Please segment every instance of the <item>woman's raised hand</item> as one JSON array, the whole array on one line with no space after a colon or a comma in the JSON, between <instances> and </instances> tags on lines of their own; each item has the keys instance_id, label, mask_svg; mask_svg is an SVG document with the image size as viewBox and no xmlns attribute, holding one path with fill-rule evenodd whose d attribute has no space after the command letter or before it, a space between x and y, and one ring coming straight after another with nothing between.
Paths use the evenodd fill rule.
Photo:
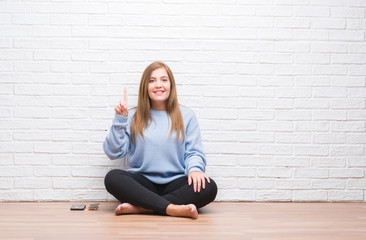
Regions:
<instances>
[{"instance_id":1,"label":"woman's raised hand","mask_svg":"<svg viewBox=\"0 0 366 240\"><path fill-rule=\"evenodd\" d=\"M115 107L115 111L116 113L125 117L128 117L128 113L127 96L127 88L124 88L124 94L123 101L119 101L121 102Z\"/></svg>"}]
</instances>

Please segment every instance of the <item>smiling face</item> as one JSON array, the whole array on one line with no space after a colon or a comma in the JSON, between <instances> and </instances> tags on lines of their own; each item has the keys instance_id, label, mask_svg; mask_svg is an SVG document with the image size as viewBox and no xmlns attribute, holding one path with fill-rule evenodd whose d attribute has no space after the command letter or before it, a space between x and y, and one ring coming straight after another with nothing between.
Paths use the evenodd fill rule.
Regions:
<instances>
[{"instance_id":1,"label":"smiling face","mask_svg":"<svg viewBox=\"0 0 366 240\"><path fill-rule=\"evenodd\" d=\"M149 80L148 87L148 93L151 103L151 108L155 110L166 110L167 101L170 95L170 89L171 83L167 72L165 68L164 67L156 69L152 72Z\"/></svg>"}]
</instances>

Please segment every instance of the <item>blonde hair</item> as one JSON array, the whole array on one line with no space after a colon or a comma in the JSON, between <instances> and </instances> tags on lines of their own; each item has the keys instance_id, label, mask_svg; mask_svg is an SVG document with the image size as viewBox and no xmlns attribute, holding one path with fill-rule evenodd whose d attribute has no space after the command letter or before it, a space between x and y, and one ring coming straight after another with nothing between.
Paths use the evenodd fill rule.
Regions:
<instances>
[{"instance_id":1,"label":"blonde hair","mask_svg":"<svg viewBox=\"0 0 366 240\"><path fill-rule=\"evenodd\" d=\"M180 111L176 89L176 86L173 74L169 67L161 61L156 61L147 66L142 75L139 87L138 102L137 109L135 113L132 118L131 133L131 141L136 142L137 134L144 138L143 132L148 126L151 119L150 111L151 107L151 101L149 97L148 91L148 87L150 78L153 71L160 68L164 68L167 72L170 82L170 94L167 100L166 105L166 109L167 113L170 117L171 123L170 135L172 135L173 131L176 131L176 142L181 138L183 143L185 139L185 132L184 128L183 119Z\"/></svg>"}]
</instances>

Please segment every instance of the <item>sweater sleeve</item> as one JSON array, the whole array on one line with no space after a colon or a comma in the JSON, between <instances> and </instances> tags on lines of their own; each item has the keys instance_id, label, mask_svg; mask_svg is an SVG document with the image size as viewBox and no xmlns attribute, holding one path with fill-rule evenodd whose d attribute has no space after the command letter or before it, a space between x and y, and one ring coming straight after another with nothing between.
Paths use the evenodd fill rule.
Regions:
<instances>
[{"instance_id":1,"label":"sweater sleeve","mask_svg":"<svg viewBox=\"0 0 366 240\"><path fill-rule=\"evenodd\" d=\"M106 155L111 159L116 159L124 157L129 151L130 143L130 136L128 128L129 123L128 122L128 117L124 117L118 114L116 114L109 132L103 144L103 148Z\"/></svg>"},{"instance_id":2,"label":"sweater sleeve","mask_svg":"<svg viewBox=\"0 0 366 240\"><path fill-rule=\"evenodd\" d=\"M190 120L186 128L185 153L184 160L185 158L185 174L187 175L193 171L198 171L205 172L206 161L206 157L204 153L201 138L199 125L197 120L194 114Z\"/></svg>"}]
</instances>

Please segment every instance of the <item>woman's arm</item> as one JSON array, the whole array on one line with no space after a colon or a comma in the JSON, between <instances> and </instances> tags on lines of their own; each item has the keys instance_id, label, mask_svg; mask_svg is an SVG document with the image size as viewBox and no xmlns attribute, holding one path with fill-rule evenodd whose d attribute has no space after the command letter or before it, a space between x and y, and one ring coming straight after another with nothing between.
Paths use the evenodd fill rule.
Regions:
<instances>
[{"instance_id":1,"label":"woman's arm","mask_svg":"<svg viewBox=\"0 0 366 240\"><path fill-rule=\"evenodd\" d=\"M185 171L188 176L188 183L189 185L193 184L194 192L200 192L201 188L205 189L205 179L209 184L210 182L209 178L205 174L206 161L206 157L204 153L201 138L200 130L198 121L193 113L193 115L187 125L186 130L185 153L185 164L186 168Z\"/></svg>"},{"instance_id":2,"label":"woman's arm","mask_svg":"<svg viewBox=\"0 0 366 240\"><path fill-rule=\"evenodd\" d=\"M130 137L128 129L129 128L128 117L125 117L118 114L116 114L109 132L103 144L103 149L107 156L111 159L116 159L124 157L129 151L130 141Z\"/></svg>"},{"instance_id":3,"label":"woman's arm","mask_svg":"<svg viewBox=\"0 0 366 240\"><path fill-rule=\"evenodd\" d=\"M127 90L125 87L124 92L123 102L121 101L115 108L116 114L111 127L110 131L105 140L103 146L104 151L110 159L116 159L124 157L128 153L129 149L130 142L128 114L127 99Z\"/></svg>"}]
</instances>

